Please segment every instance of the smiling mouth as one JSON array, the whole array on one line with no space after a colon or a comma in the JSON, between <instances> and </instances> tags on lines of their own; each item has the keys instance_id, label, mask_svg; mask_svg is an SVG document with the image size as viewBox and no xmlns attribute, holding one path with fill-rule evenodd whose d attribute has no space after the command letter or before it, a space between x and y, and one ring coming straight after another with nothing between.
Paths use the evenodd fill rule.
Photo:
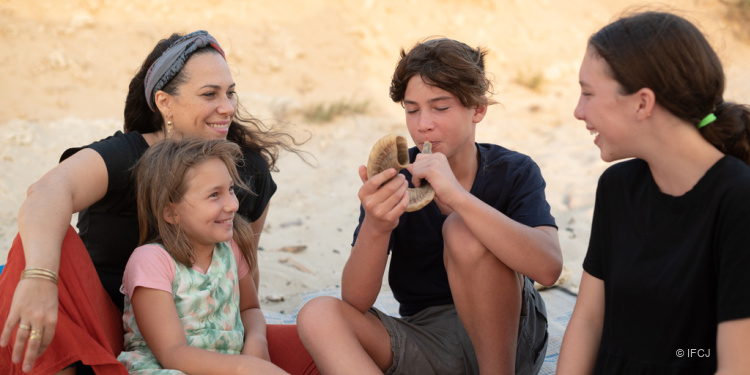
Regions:
<instances>
[{"instance_id":1,"label":"smiling mouth","mask_svg":"<svg viewBox=\"0 0 750 375\"><path fill-rule=\"evenodd\" d=\"M594 130L589 130L591 135L597 136L599 133L598 131Z\"/></svg>"},{"instance_id":2,"label":"smiling mouth","mask_svg":"<svg viewBox=\"0 0 750 375\"><path fill-rule=\"evenodd\" d=\"M218 129L224 129L228 128L230 124L229 123L225 124L212 124L208 123L210 124L206 124L210 127Z\"/></svg>"},{"instance_id":3,"label":"smiling mouth","mask_svg":"<svg viewBox=\"0 0 750 375\"><path fill-rule=\"evenodd\" d=\"M233 219L226 219L228 220L218 221L218 223L223 224L229 224L233 223Z\"/></svg>"}]
</instances>

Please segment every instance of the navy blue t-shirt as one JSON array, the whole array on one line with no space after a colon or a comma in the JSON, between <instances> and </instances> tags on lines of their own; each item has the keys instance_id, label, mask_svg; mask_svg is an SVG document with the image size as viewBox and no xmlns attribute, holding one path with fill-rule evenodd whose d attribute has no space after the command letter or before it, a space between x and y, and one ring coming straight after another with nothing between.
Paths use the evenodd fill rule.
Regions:
<instances>
[{"instance_id":1,"label":"navy blue t-shirt","mask_svg":"<svg viewBox=\"0 0 750 375\"><path fill-rule=\"evenodd\" d=\"M389 283L395 297L400 303L400 315L410 316L428 307L453 303L447 275L443 261L443 247L442 226L447 217L441 213L437 205L434 201L418 211L403 214L396 229L391 234L389 249L391 256L389 275ZM479 163L476 177L470 192L484 202L498 210L517 222L531 227L546 226L556 227L555 221L551 214L544 192L546 184L536 163L528 156L491 144L476 144L479 154ZM355 244L365 213L361 206L359 224L355 231L353 244ZM410 163L414 161L418 152L418 148L414 147L409 150ZM406 170L402 170L411 187L411 174Z\"/></svg>"}]
</instances>

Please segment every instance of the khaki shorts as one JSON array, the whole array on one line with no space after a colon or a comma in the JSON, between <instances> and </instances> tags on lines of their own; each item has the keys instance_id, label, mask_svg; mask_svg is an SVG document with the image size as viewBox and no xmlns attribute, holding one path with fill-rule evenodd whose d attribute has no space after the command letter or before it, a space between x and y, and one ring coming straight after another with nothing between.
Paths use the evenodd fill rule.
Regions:
<instances>
[{"instance_id":1,"label":"khaki shorts","mask_svg":"<svg viewBox=\"0 0 750 375\"><path fill-rule=\"evenodd\" d=\"M414 315L403 318L394 318L374 308L369 310L378 316L391 336L391 345L393 353L393 364L386 374L444 374L448 375L469 374L479 374L477 359L470 339L459 318L454 305L443 305L426 308ZM547 330L546 307L541 297L533 287L533 283L526 277L523 292L516 357L516 374L537 374L543 364L546 351L548 335Z\"/></svg>"}]
</instances>

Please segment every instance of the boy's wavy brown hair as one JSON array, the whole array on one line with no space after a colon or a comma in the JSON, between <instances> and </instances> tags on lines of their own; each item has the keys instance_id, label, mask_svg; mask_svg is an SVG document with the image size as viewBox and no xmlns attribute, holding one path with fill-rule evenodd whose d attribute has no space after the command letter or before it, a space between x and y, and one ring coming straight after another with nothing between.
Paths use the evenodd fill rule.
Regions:
<instances>
[{"instance_id":1,"label":"boy's wavy brown hair","mask_svg":"<svg viewBox=\"0 0 750 375\"><path fill-rule=\"evenodd\" d=\"M407 53L403 48L400 53L400 59L396 67L391 81L390 96L394 102L403 104L406 88L410 79L414 76L420 76L425 83L454 94L465 107L485 106L496 103L489 98L492 93L492 85L485 72L485 64L484 59L488 51L481 48L473 48L461 42L445 38L429 39L416 43Z\"/></svg>"}]
</instances>

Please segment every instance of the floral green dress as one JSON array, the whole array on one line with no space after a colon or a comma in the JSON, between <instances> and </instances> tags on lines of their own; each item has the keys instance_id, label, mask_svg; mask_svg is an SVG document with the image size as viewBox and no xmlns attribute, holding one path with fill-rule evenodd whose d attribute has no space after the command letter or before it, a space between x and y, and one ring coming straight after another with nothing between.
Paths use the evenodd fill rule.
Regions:
<instances>
[{"instance_id":1,"label":"floral green dress","mask_svg":"<svg viewBox=\"0 0 750 375\"><path fill-rule=\"evenodd\" d=\"M172 282L172 293L177 311L180 317L188 345L225 354L240 354L244 344L244 330L239 310L239 295L238 272L234 254L228 242L216 244L210 268L204 274L175 261L175 276ZM125 295L123 320L125 331L125 340L123 352L118 356L118 360L125 365L131 374L183 374L179 371L163 369L149 349L138 328L129 298Z\"/></svg>"}]
</instances>

